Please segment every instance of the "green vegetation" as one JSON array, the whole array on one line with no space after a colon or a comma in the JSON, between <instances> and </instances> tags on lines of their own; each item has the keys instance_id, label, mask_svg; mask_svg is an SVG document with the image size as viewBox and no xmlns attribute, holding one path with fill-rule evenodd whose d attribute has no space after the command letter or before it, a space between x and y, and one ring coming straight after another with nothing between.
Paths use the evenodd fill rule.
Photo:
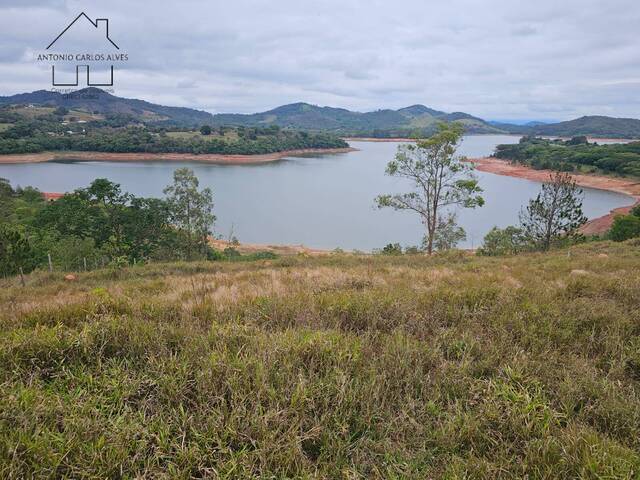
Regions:
<instances>
[{"instance_id":1,"label":"green vegetation","mask_svg":"<svg viewBox=\"0 0 640 480\"><path fill-rule=\"evenodd\" d=\"M462 126L466 133L503 133L501 130L476 117L462 112L448 113L436 110L420 105L415 105L397 110L388 109L362 113L339 108L321 107L304 103L296 103L282 106L266 112L246 115L240 114L220 114L214 116L214 124L219 125L235 125L249 127L275 125L285 128L303 129L310 131L325 131L348 136L384 138L403 137L419 138L429 136L438 132L438 124L443 122L456 124Z\"/></svg>"},{"instance_id":2,"label":"green vegetation","mask_svg":"<svg viewBox=\"0 0 640 480\"><path fill-rule=\"evenodd\" d=\"M212 193L208 188L199 192L197 179L189 169L180 169L175 172L173 185L167 187L168 199L140 198L121 191L120 186L105 179L97 179L88 187L65 195L57 201L46 203L38 191L30 188L14 190L5 179L0 179L0 274L14 276L21 268L26 273L38 267L47 268L50 256L55 267L65 270L95 268L105 263L124 264L154 260L189 260L222 258L221 254L211 249L207 240L214 223Z\"/></svg>"},{"instance_id":3,"label":"green vegetation","mask_svg":"<svg viewBox=\"0 0 640 480\"><path fill-rule=\"evenodd\" d=\"M616 216L609 232L609 238L615 241L622 241L637 237L640 237L640 203L632 209L629 215L622 215Z\"/></svg>"},{"instance_id":4,"label":"green vegetation","mask_svg":"<svg viewBox=\"0 0 640 480\"><path fill-rule=\"evenodd\" d=\"M437 132L437 124L441 122L452 122L463 126L467 134L496 134L505 133L570 137L584 135L595 137L630 138L640 138L640 120L627 118L615 118L603 116L587 116L564 122L545 124L534 122L524 125L516 125L487 121L464 112L447 113L421 105L414 105L396 110L385 109L362 113L339 108L323 107L302 103L284 105L265 112L252 114L222 114L212 115L208 112L187 108L162 106L139 100L117 97L97 88L86 88L70 94L62 94L45 90L14 95L0 98L0 106L12 106L13 112L31 118L52 113L57 108L64 108L69 111L64 118L68 120L100 120L107 117L126 116L138 123L172 129L176 127L198 128L203 125L256 127L277 126L283 128L332 133L347 136L388 138L395 137L419 138L429 136ZM3 115L0 110L0 125Z\"/></svg>"},{"instance_id":5,"label":"green vegetation","mask_svg":"<svg viewBox=\"0 0 640 480\"><path fill-rule=\"evenodd\" d=\"M379 195L375 200L378 208L390 207L396 210L404 210L417 213L426 229L424 246L427 253L431 254L435 248L439 250L449 249L465 238L464 230L456 225L455 216L450 212L442 213L444 209L457 207L472 208L485 204L480 194L482 190L472 174L473 166L455 154L463 133L463 128L455 124L440 124L438 133L428 139L412 144L399 145L395 159L387 165L386 171L388 175L407 179L412 182L414 189L408 193Z\"/></svg>"},{"instance_id":6,"label":"green vegetation","mask_svg":"<svg viewBox=\"0 0 640 480\"><path fill-rule=\"evenodd\" d=\"M290 150L340 148L348 147L347 143L338 137L321 133L314 134L281 130L277 127L267 127L223 129L221 134L211 135L210 126L207 135L203 135L198 131L186 131L184 135L172 135L163 128L132 124L131 118L124 116L108 116L103 120L94 120L84 123L63 121L63 117L47 114L30 120L22 119L17 120L8 128L0 132L0 154L36 153L46 151L90 151L120 153L181 153L204 154L264 154Z\"/></svg>"},{"instance_id":7,"label":"green vegetation","mask_svg":"<svg viewBox=\"0 0 640 480\"><path fill-rule=\"evenodd\" d=\"M527 134L551 136L572 137L585 135L594 137L627 139L640 138L640 120L629 118L616 118L604 116L585 116L573 120L545 125L537 125L529 129Z\"/></svg>"},{"instance_id":8,"label":"green vegetation","mask_svg":"<svg viewBox=\"0 0 640 480\"><path fill-rule=\"evenodd\" d=\"M503 229L495 227L485 235L483 244L478 250L478 255L489 256L513 255L527 251L547 251L553 247L566 247L586 240L580 232L580 228L587 220L582 211L583 192L569 174L561 172L556 172L550 176L548 183L543 184L540 192L535 198L530 200L526 208L520 210L520 226L509 226Z\"/></svg>"},{"instance_id":9,"label":"green vegetation","mask_svg":"<svg viewBox=\"0 0 640 480\"><path fill-rule=\"evenodd\" d=\"M582 211L583 192L568 173L557 172L551 176L550 181L542 185L541 191L536 198L531 200L525 210L520 212L520 222L523 235L536 249L547 250L556 242L570 240L575 236L579 236L578 230L587 220Z\"/></svg>"},{"instance_id":10,"label":"green vegetation","mask_svg":"<svg viewBox=\"0 0 640 480\"><path fill-rule=\"evenodd\" d=\"M478 254L485 256L502 256L519 254L530 249L528 239L525 237L522 229L514 226L508 226L503 229L494 226L484 237L483 245L478 250Z\"/></svg>"},{"instance_id":11,"label":"green vegetation","mask_svg":"<svg viewBox=\"0 0 640 480\"><path fill-rule=\"evenodd\" d=\"M90 87L67 94L43 90L4 97L0 97L0 105L9 106L15 106L21 109L22 114L32 116L50 112L59 107L65 108L70 114L74 115L78 112L84 112L85 116L95 118L103 116L127 116L140 123L151 124L168 127L180 126L185 127L198 127L204 124L210 124L213 117L210 113L188 108L163 106L140 100L117 97L97 88Z\"/></svg>"},{"instance_id":12,"label":"green vegetation","mask_svg":"<svg viewBox=\"0 0 640 480\"><path fill-rule=\"evenodd\" d=\"M576 137L569 141L555 140L549 140L531 137L523 137L518 144L508 145L500 145L496 148L495 157L525 164L537 169L550 169L564 171L572 171L577 170L587 172L594 171L619 175L640 176L640 142L635 142L623 144L598 145L594 143L587 143L585 137Z\"/></svg>"},{"instance_id":13,"label":"green vegetation","mask_svg":"<svg viewBox=\"0 0 640 480\"><path fill-rule=\"evenodd\" d=\"M157 264L79 274L77 282L63 282L59 274L37 273L26 276L25 288L17 280L3 281L0 296L0 478L482 478L637 478L640 467L640 260L638 243L604 243L573 246L570 258L564 251L504 258L433 256L366 256L332 255L321 258L290 257L254 263Z\"/></svg>"}]
</instances>

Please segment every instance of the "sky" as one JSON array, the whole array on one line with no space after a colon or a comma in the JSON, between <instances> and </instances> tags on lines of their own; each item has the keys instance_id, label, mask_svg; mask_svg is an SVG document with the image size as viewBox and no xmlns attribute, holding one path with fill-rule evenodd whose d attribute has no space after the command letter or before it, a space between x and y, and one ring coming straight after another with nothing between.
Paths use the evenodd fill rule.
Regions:
<instances>
[{"instance_id":1,"label":"sky","mask_svg":"<svg viewBox=\"0 0 640 480\"><path fill-rule=\"evenodd\" d=\"M488 119L513 120L564 120L588 114L640 118L640 3L636 0L481 0L385 0L315 0L151 1L0 0L0 96L51 88L50 67L34 60L70 21L83 11L91 18L109 18L111 38L128 54L128 61L115 69L114 93L119 96L139 98L156 103L196 108L216 113L224 112L253 113L296 101L366 111L420 104L446 111L462 111Z\"/></svg>"}]
</instances>

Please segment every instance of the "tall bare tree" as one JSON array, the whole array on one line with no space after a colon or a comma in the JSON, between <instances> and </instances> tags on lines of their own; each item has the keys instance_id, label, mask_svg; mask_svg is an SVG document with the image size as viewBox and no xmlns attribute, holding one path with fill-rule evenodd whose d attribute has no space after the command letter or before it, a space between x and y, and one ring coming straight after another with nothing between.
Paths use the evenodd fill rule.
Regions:
<instances>
[{"instance_id":1,"label":"tall bare tree","mask_svg":"<svg viewBox=\"0 0 640 480\"><path fill-rule=\"evenodd\" d=\"M485 204L481 194L482 190L472 172L474 167L461 156L456 155L456 151L463 134L463 127L456 123L446 124L439 124L439 131L428 139L409 144L399 146L395 159L388 163L386 173L391 176L405 178L412 182L413 190L409 193L381 195L376 198L378 208L390 207L396 210L409 210L418 214L426 229L425 247L428 253L432 253L437 231L446 225L442 211L448 207L474 208Z\"/></svg>"},{"instance_id":2,"label":"tall bare tree","mask_svg":"<svg viewBox=\"0 0 640 480\"><path fill-rule=\"evenodd\" d=\"M584 224L587 220L582 211L583 191L579 188L571 175L562 171L551 175L549 183L543 184L542 189L535 199L531 200L526 208L520 212L520 222L525 238L538 248L544 250L548 250L554 242L561 238L576 235L580 226Z\"/></svg>"}]
</instances>

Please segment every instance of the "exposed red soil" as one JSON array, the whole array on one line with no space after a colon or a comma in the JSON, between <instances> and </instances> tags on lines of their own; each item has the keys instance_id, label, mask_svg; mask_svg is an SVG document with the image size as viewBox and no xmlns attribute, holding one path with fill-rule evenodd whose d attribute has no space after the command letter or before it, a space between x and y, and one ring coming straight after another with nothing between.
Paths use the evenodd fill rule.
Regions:
<instances>
[{"instance_id":1,"label":"exposed red soil","mask_svg":"<svg viewBox=\"0 0 640 480\"><path fill-rule=\"evenodd\" d=\"M600 235L609 230L616 215L622 215L628 213L634 205L640 203L640 181L621 178L582 174L573 174L572 176L578 185L585 187L611 191L628 195L630 196L630 205L614 209L608 214L589 221L581 228L581 232L586 235ZM546 183L553 171L549 170L536 170L530 167L491 157L468 159L475 164L478 170L495 174L527 179Z\"/></svg>"},{"instance_id":2,"label":"exposed red soil","mask_svg":"<svg viewBox=\"0 0 640 480\"><path fill-rule=\"evenodd\" d=\"M195 154L173 153L120 153L98 152L65 152L59 151L28 154L16 154L0 155L0 164L37 163L58 160L93 161L135 162L144 161L174 161L199 162L217 164L243 164L262 163L276 161L289 156L300 156L312 154L334 154L351 152L357 149L346 147L331 149L303 149L278 152L268 154L252 155Z\"/></svg>"},{"instance_id":3,"label":"exposed red soil","mask_svg":"<svg viewBox=\"0 0 640 480\"><path fill-rule=\"evenodd\" d=\"M355 141L378 142L416 142L416 139L406 138L384 138L362 137L344 137L343 140L348 141Z\"/></svg>"}]
</instances>

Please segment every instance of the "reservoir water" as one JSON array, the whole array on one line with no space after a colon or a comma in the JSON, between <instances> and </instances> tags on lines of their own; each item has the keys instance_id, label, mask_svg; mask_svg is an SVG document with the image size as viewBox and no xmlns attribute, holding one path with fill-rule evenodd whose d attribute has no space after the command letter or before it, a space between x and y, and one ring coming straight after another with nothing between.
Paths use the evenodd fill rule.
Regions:
<instances>
[{"instance_id":1,"label":"reservoir water","mask_svg":"<svg viewBox=\"0 0 640 480\"><path fill-rule=\"evenodd\" d=\"M377 194L407 191L406 183L385 175L385 166L393 157L399 144L395 142L350 142L358 151L343 154L285 158L277 162L252 165L214 165L201 163L171 162L124 163L120 162L54 162L30 164L0 165L0 177L9 179L13 185L34 186L44 191L63 192L86 186L95 178L106 178L120 184L124 190L140 196L163 197L162 189L170 183L174 169L187 166L194 170L203 186L211 187L214 193L216 221L215 232L226 238L232 228L241 242L271 244L303 244L310 247L332 249L337 247L367 251L397 242L404 246L421 244L423 228L417 216L411 213L375 209L374 200ZM460 247L477 247L490 227L517 224L520 208L537 194L541 184L537 182L480 172L475 172L484 191L485 207L473 210L460 210L458 218L467 233L467 239ZM614 208L632 203L628 197L616 193L585 188L584 212L590 218L604 215ZM490 155L498 143L516 143L520 139L512 135L465 136L458 153L471 157Z\"/></svg>"}]
</instances>

